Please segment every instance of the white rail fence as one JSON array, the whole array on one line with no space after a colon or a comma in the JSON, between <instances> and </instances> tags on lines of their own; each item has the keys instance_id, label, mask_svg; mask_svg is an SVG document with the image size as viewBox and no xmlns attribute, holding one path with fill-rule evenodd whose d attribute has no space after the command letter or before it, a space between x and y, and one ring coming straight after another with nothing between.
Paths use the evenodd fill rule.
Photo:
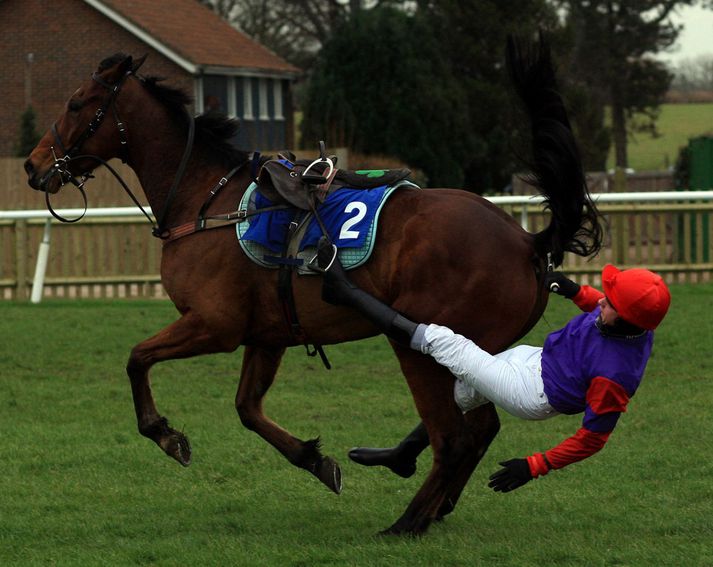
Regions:
<instances>
[{"instance_id":1,"label":"white rail fence","mask_svg":"<svg viewBox=\"0 0 713 567\"><path fill-rule=\"evenodd\" d=\"M162 296L159 272L160 242L150 236L149 225L136 207L88 208L81 223L69 225L57 223L47 210L0 211L0 288L5 299L27 299L37 304L45 296L74 297ZM568 254L564 269L594 281L605 262L613 262L620 266L645 265L666 275L669 281L712 281L713 274L713 191L672 191L666 192L606 193L591 195L608 221L607 241L599 256L589 261ZM513 214L525 229L535 232L547 225L548 215L542 212L542 196L500 196L487 199ZM58 254L53 254L52 225L59 225L61 231ZM64 218L74 218L84 214L84 209L62 209L57 211ZM31 279L28 267L34 262L35 268ZM110 291L123 286L125 292Z\"/></svg>"}]
</instances>

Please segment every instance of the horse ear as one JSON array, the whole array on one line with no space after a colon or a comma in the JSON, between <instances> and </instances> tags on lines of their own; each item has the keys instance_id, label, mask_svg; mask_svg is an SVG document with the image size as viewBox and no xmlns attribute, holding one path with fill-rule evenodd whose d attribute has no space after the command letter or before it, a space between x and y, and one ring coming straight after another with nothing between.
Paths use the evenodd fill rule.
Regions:
<instances>
[{"instance_id":1,"label":"horse ear","mask_svg":"<svg viewBox=\"0 0 713 567\"><path fill-rule=\"evenodd\" d=\"M133 73L136 73L138 70L144 63L148 55L149 54L144 54L144 55L140 57L135 61L134 61L133 65L131 69Z\"/></svg>"},{"instance_id":2,"label":"horse ear","mask_svg":"<svg viewBox=\"0 0 713 567\"><path fill-rule=\"evenodd\" d=\"M133 60L132 56L128 55L124 60L119 63L118 70L121 76L132 70L133 64Z\"/></svg>"},{"instance_id":3,"label":"horse ear","mask_svg":"<svg viewBox=\"0 0 713 567\"><path fill-rule=\"evenodd\" d=\"M143 64L147 57L147 53L141 57L135 60L129 54L124 60L120 62L119 67L119 71L121 75L129 73L135 73Z\"/></svg>"}]
</instances>

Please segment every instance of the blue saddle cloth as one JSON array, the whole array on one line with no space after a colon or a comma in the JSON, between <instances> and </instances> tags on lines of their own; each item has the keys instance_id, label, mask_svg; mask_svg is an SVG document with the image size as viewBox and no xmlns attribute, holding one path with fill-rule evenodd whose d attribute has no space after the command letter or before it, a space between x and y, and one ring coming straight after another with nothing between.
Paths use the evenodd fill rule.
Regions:
<instances>
[{"instance_id":1,"label":"blue saddle cloth","mask_svg":"<svg viewBox=\"0 0 713 567\"><path fill-rule=\"evenodd\" d=\"M317 210L333 243L339 248L358 248L363 246L372 223L386 192L387 186L383 185L370 190L342 188L330 194ZM281 252L285 243L289 224L295 217L295 210L279 210L268 212L255 216L248 229L242 236L242 240L250 240L265 247L274 252ZM299 245L300 252L309 246L316 246L322 232L316 219L312 218ZM274 204L258 191L255 195L255 206L257 210Z\"/></svg>"},{"instance_id":2,"label":"blue saddle cloth","mask_svg":"<svg viewBox=\"0 0 713 567\"><path fill-rule=\"evenodd\" d=\"M338 247L340 260L346 269L353 268L365 262L372 253L379 214L389 196L399 187L419 187L405 179L392 186L381 186L370 189L341 188L329 195L317 210L333 243ZM236 225L240 246L251 259L260 265L274 268L278 266L274 256L283 252L290 222L301 222L307 212L296 209L287 209L267 212L248 217L247 221ZM317 220L309 213L308 223L297 249L298 273L315 273L302 265L310 260L316 253L316 247L322 232ZM240 203L240 210L257 210L274 204L258 191L254 183L247 190Z\"/></svg>"}]
</instances>

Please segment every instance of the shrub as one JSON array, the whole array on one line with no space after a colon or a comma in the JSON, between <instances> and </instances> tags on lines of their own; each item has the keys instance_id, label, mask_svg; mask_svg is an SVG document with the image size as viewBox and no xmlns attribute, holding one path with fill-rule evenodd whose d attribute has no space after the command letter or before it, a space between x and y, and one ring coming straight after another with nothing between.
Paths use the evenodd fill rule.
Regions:
<instances>
[{"instance_id":1,"label":"shrub","mask_svg":"<svg viewBox=\"0 0 713 567\"><path fill-rule=\"evenodd\" d=\"M18 157L24 157L28 156L40 140L41 136L37 133L35 125L36 119L36 115L34 109L29 105L21 116L20 129L20 136L15 148L15 155Z\"/></svg>"}]
</instances>

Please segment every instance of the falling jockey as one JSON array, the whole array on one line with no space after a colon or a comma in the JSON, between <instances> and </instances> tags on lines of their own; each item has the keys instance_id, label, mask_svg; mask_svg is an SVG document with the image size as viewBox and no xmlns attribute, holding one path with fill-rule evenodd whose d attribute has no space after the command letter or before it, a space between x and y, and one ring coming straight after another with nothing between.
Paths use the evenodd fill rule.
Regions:
<instances>
[{"instance_id":1,"label":"falling jockey","mask_svg":"<svg viewBox=\"0 0 713 567\"><path fill-rule=\"evenodd\" d=\"M466 338L443 326L412 322L350 282L333 250L324 243L320 247L320 264L327 268L324 275L323 299L332 304L349 306L361 312L389 337L432 357L455 376L454 394L457 405L465 413L485 403L492 402L514 416L530 420L542 420L561 414L584 414L581 427L575 434L551 449L499 463L503 468L491 476L489 486L496 491L509 492L540 476L591 456L603 447L640 383L652 348L654 331L666 314L670 303L669 290L660 276L646 269L620 270L609 264L602 271L603 293L587 285L578 285L559 272L548 272L547 283L551 290L572 300L584 313L572 318L566 326L548 335L542 348L521 345L492 356ZM389 449L355 448L348 454L353 461L368 466L383 465L405 478L415 473L417 456L429 445L428 435L422 423L398 445Z\"/></svg>"}]
</instances>

